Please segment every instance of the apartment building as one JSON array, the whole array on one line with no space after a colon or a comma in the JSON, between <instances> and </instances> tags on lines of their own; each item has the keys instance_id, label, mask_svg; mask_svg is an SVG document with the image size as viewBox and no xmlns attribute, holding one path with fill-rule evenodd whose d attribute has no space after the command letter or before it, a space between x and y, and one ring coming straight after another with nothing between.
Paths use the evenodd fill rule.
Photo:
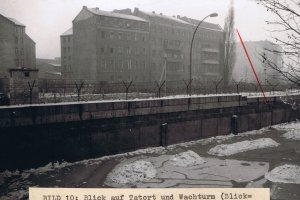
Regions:
<instances>
[{"instance_id":1,"label":"apartment building","mask_svg":"<svg viewBox=\"0 0 300 200\"><path fill-rule=\"evenodd\" d=\"M199 21L190 18L177 16L168 16L160 13L140 11L137 7L132 12L131 9L115 10L111 12L102 11L97 8L88 8L84 6L83 8L73 21L73 28L61 35L62 53L62 66L67 69L63 74L74 74L69 77L110 82L116 82L132 80L136 82L155 81L179 81L189 79L189 63L190 48L192 35ZM197 80L206 81L222 77L224 38L223 31L219 25L208 23L202 23L198 30L194 43L192 68L192 79ZM70 43L67 42L69 37Z\"/></svg>"},{"instance_id":2,"label":"apartment building","mask_svg":"<svg viewBox=\"0 0 300 200\"><path fill-rule=\"evenodd\" d=\"M27 27L15 19L6 17L0 14L0 73L0 77L9 77L9 69L14 68L30 68L34 69L36 66L35 42L26 34L25 29Z\"/></svg>"}]
</instances>

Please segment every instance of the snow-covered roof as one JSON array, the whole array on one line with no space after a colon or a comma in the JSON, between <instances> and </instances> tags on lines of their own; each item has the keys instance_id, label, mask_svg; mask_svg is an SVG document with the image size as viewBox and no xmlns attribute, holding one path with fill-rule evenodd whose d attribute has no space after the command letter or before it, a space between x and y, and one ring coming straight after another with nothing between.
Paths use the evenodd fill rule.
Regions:
<instances>
[{"instance_id":1,"label":"snow-covered roof","mask_svg":"<svg viewBox=\"0 0 300 200\"><path fill-rule=\"evenodd\" d=\"M160 18L163 19L171 20L175 22L184 24L189 25L191 24L187 22L182 20L175 17L168 16L166 15L161 14L163 13L158 14L153 12L147 12L138 10L141 12L149 16L154 17Z\"/></svg>"},{"instance_id":2,"label":"snow-covered roof","mask_svg":"<svg viewBox=\"0 0 300 200\"><path fill-rule=\"evenodd\" d=\"M6 18L8 19L14 23L16 25L20 26L24 26L24 27L26 26L17 20L13 18Z\"/></svg>"},{"instance_id":3,"label":"snow-covered roof","mask_svg":"<svg viewBox=\"0 0 300 200\"><path fill-rule=\"evenodd\" d=\"M147 21L141 18L136 16L123 14L112 12L99 10L98 8L86 8L87 10L96 15L112 17L126 19L138 21L148 22Z\"/></svg>"},{"instance_id":4,"label":"snow-covered roof","mask_svg":"<svg viewBox=\"0 0 300 200\"><path fill-rule=\"evenodd\" d=\"M73 33L73 28L72 27L70 28L61 35L62 36L72 35Z\"/></svg>"}]
</instances>

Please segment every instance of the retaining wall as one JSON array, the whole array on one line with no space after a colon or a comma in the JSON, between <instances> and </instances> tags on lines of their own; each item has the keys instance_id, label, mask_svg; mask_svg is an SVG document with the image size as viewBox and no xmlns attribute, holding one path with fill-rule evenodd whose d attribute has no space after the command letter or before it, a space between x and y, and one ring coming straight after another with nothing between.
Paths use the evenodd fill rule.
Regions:
<instances>
[{"instance_id":1,"label":"retaining wall","mask_svg":"<svg viewBox=\"0 0 300 200\"><path fill-rule=\"evenodd\" d=\"M262 98L249 98L237 95L229 96L197 97L171 99L101 102L43 105L20 106L0 107L0 169L15 168L25 168L43 165L51 161L62 160L72 161L119 153L143 148L177 143L231 133L233 128L232 123L232 115L238 115L236 131L241 132L255 129L296 119L299 115L298 110L293 110L290 105L283 104L279 97L269 97L267 105ZM296 95L293 99L300 99Z\"/></svg>"}]
</instances>

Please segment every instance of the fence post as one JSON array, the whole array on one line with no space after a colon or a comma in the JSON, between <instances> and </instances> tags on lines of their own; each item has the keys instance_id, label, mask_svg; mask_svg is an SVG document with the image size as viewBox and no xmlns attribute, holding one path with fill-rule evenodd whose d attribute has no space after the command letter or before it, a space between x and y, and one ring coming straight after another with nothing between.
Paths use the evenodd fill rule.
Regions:
<instances>
[{"instance_id":1,"label":"fence post","mask_svg":"<svg viewBox=\"0 0 300 200\"><path fill-rule=\"evenodd\" d=\"M126 89L126 101L128 99L128 95L129 89L132 84L133 80L131 80L128 85L123 81L122 82Z\"/></svg>"},{"instance_id":2,"label":"fence post","mask_svg":"<svg viewBox=\"0 0 300 200\"><path fill-rule=\"evenodd\" d=\"M32 84L32 86L30 82L28 82L29 89L30 95L29 93L30 97L30 104L32 104L32 98L33 94L31 93L33 93L33 89L35 84L35 79Z\"/></svg>"},{"instance_id":3,"label":"fence post","mask_svg":"<svg viewBox=\"0 0 300 200\"><path fill-rule=\"evenodd\" d=\"M80 97L81 89L83 88L84 82L83 80L80 85L76 83L76 82L75 80L75 84L77 91L78 103L80 101Z\"/></svg>"}]
</instances>

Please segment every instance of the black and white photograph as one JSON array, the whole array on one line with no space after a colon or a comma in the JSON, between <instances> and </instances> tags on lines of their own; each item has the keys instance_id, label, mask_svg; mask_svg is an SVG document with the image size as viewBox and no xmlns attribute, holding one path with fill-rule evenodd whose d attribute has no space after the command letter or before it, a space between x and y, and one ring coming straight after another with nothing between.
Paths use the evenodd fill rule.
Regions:
<instances>
[{"instance_id":1,"label":"black and white photograph","mask_svg":"<svg viewBox=\"0 0 300 200\"><path fill-rule=\"evenodd\" d=\"M29 200L29 188L210 188L269 188L271 200L300 200L300 0L0 0L0 200ZM183 200L198 200L211 198L199 194ZM44 200L63 200L57 197L44 196ZM227 199L241 199L229 195Z\"/></svg>"}]
</instances>

